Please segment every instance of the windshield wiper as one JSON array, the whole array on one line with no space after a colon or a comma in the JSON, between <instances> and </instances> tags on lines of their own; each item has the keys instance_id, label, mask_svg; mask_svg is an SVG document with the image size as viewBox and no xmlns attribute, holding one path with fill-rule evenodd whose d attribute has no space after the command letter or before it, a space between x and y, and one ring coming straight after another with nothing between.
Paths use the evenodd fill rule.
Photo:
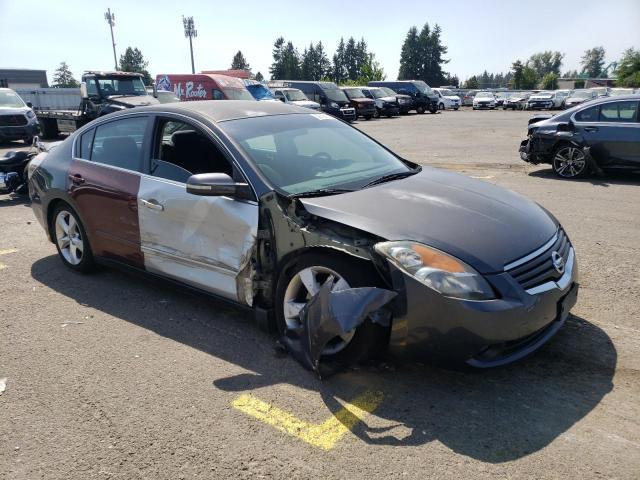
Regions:
<instances>
[{"instance_id":1,"label":"windshield wiper","mask_svg":"<svg viewBox=\"0 0 640 480\"><path fill-rule=\"evenodd\" d=\"M388 174L378 178L364 185L362 188L365 188L382 183L390 181L404 178L415 174L421 171L417 169L415 170L407 171Z\"/></svg>"},{"instance_id":2,"label":"windshield wiper","mask_svg":"<svg viewBox=\"0 0 640 480\"><path fill-rule=\"evenodd\" d=\"M320 196L339 194L351 192L355 191L351 189L329 188L318 189L289 195L289 198L302 198Z\"/></svg>"}]
</instances>

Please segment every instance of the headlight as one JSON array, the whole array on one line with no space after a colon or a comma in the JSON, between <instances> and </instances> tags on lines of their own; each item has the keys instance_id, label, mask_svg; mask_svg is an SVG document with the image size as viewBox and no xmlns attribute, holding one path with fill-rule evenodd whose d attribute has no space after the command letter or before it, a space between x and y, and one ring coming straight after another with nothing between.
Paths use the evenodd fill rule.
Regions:
<instances>
[{"instance_id":1,"label":"headlight","mask_svg":"<svg viewBox=\"0 0 640 480\"><path fill-rule=\"evenodd\" d=\"M381 242L374 246L375 250L384 256L398 267L428 287L448 297L472 300L488 300L496 298L494 291L485 279L473 268L452 256L431 247L418 243L406 241Z\"/></svg>"},{"instance_id":2,"label":"headlight","mask_svg":"<svg viewBox=\"0 0 640 480\"><path fill-rule=\"evenodd\" d=\"M331 102L330 105L330 107L335 108L339 108L339 105L335 102Z\"/></svg>"},{"instance_id":3,"label":"headlight","mask_svg":"<svg viewBox=\"0 0 640 480\"><path fill-rule=\"evenodd\" d=\"M36 116L34 112L32 110L28 110L26 113L27 118L31 118L30 119L35 117Z\"/></svg>"}]
</instances>

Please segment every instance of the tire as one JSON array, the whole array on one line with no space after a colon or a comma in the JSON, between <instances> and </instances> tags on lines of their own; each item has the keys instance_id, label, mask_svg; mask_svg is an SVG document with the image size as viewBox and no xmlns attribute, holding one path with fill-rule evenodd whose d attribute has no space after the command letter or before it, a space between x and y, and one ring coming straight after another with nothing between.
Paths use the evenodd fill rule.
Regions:
<instances>
[{"instance_id":1,"label":"tire","mask_svg":"<svg viewBox=\"0 0 640 480\"><path fill-rule=\"evenodd\" d=\"M568 144L562 144L553 151L552 166L554 172L558 177L568 179L575 179L583 177L588 173L588 167L585 155L581 148Z\"/></svg>"},{"instance_id":2,"label":"tire","mask_svg":"<svg viewBox=\"0 0 640 480\"><path fill-rule=\"evenodd\" d=\"M95 262L86 232L76 212L67 204L64 203L57 206L54 210L50 219L51 233L59 255L64 265L74 271L85 273L89 273L95 269ZM65 233L67 238L72 235L71 240L64 240Z\"/></svg>"},{"instance_id":3,"label":"tire","mask_svg":"<svg viewBox=\"0 0 640 480\"><path fill-rule=\"evenodd\" d=\"M444 104L441 101L438 106L439 110L444 110L445 108Z\"/></svg>"},{"instance_id":4,"label":"tire","mask_svg":"<svg viewBox=\"0 0 640 480\"><path fill-rule=\"evenodd\" d=\"M34 143L33 142L34 137L30 136L32 137L27 137L23 139L24 143L29 146L30 146Z\"/></svg>"},{"instance_id":5,"label":"tire","mask_svg":"<svg viewBox=\"0 0 640 480\"><path fill-rule=\"evenodd\" d=\"M301 272L315 271L314 281L319 285L323 283L332 272L336 274L342 279L337 284L338 288L372 286L372 278L376 278L377 273L370 267L364 266L361 262L330 253L310 253L298 257L290 262L281 270L276 289L275 298L276 323L279 334L284 334L288 328L293 328L296 324L295 314L296 308L288 309L285 316L285 302L294 304L298 306L305 303L310 294L299 276ZM388 341L388 335L389 329L373 323L368 319L345 337L337 337L329 343L322 356L325 360L336 361L345 365L357 363L382 352Z\"/></svg>"},{"instance_id":6,"label":"tire","mask_svg":"<svg viewBox=\"0 0 640 480\"><path fill-rule=\"evenodd\" d=\"M453 108L455 110L453 111L458 111L459 109L459 107L457 106Z\"/></svg>"},{"instance_id":7,"label":"tire","mask_svg":"<svg viewBox=\"0 0 640 480\"><path fill-rule=\"evenodd\" d=\"M379 108L377 107L376 106L376 110L374 114L374 118L378 119L379 117L380 119L381 113L381 112Z\"/></svg>"},{"instance_id":8,"label":"tire","mask_svg":"<svg viewBox=\"0 0 640 480\"><path fill-rule=\"evenodd\" d=\"M419 114L424 114L426 110L424 106L419 106L416 108L416 112Z\"/></svg>"},{"instance_id":9,"label":"tire","mask_svg":"<svg viewBox=\"0 0 640 480\"><path fill-rule=\"evenodd\" d=\"M374 115L367 115L363 118L365 118L365 120L370 120L372 119Z\"/></svg>"}]
</instances>

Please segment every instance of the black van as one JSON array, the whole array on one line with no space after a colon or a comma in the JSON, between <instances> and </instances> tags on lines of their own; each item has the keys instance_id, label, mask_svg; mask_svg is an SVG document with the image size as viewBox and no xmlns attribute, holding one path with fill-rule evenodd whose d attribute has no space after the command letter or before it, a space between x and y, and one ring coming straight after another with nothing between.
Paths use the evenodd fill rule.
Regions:
<instances>
[{"instance_id":1,"label":"black van","mask_svg":"<svg viewBox=\"0 0 640 480\"><path fill-rule=\"evenodd\" d=\"M333 82L315 81L282 80L283 87L290 87L299 89L307 96L309 100L315 101L321 105L321 110L329 114L349 122L356 121L356 111L343 91Z\"/></svg>"},{"instance_id":2,"label":"black van","mask_svg":"<svg viewBox=\"0 0 640 480\"><path fill-rule=\"evenodd\" d=\"M428 111L435 114L438 110L438 97L424 81L420 80L400 80L396 81L370 81L367 86L388 87L398 93L411 96L413 101L413 108L416 112L421 114Z\"/></svg>"}]
</instances>

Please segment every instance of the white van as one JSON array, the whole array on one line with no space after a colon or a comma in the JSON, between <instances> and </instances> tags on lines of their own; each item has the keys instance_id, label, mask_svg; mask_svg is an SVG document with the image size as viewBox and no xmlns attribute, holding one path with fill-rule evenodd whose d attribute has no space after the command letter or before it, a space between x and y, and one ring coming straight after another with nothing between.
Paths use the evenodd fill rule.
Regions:
<instances>
[{"instance_id":1,"label":"white van","mask_svg":"<svg viewBox=\"0 0 640 480\"><path fill-rule=\"evenodd\" d=\"M433 88L434 93L436 93L438 100L438 106L439 110L449 109L458 110L461 104L461 100L459 96L452 92L451 90L443 88Z\"/></svg>"}]
</instances>

